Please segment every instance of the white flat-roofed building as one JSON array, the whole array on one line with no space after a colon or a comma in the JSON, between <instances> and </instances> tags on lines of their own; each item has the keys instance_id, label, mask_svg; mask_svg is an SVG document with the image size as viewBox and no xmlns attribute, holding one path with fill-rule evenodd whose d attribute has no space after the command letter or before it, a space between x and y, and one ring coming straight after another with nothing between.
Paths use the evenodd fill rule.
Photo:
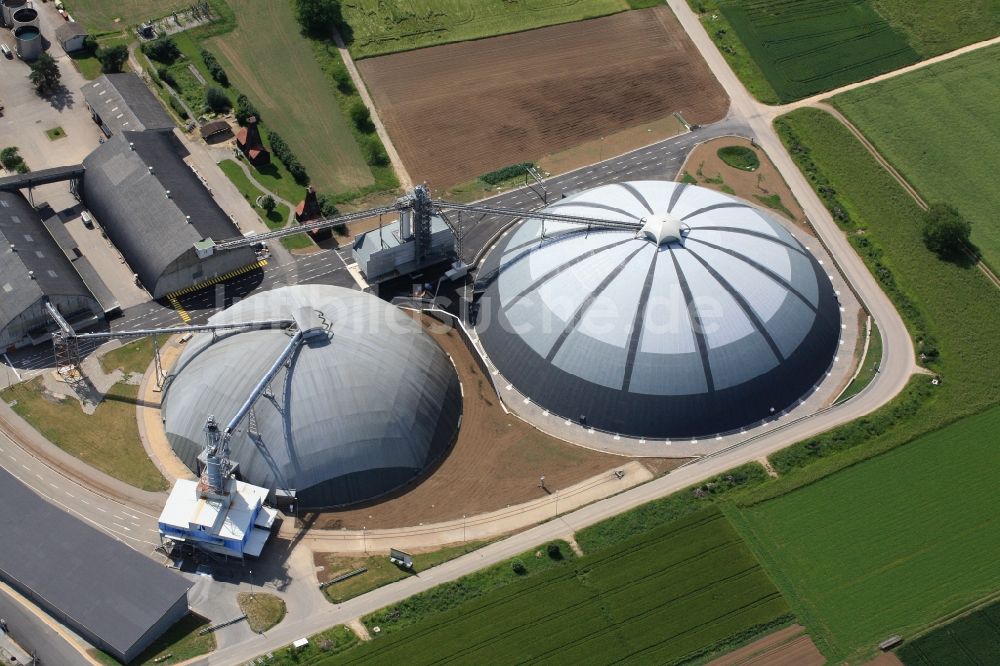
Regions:
<instances>
[{"instance_id":1,"label":"white flat-roofed building","mask_svg":"<svg viewBox=\"0 0 1000 666\"><path fill-rule=\"evenodd\" d=\"M158 521L160 535L176 542L186 542L216 553L234 557L259 556L268 538L278 511L263 505L268 493L267 489L233 479L227 480L227 494L217 497L201 497L197 481L181 479L176 482Z\"/></svg>"}]
</instances>

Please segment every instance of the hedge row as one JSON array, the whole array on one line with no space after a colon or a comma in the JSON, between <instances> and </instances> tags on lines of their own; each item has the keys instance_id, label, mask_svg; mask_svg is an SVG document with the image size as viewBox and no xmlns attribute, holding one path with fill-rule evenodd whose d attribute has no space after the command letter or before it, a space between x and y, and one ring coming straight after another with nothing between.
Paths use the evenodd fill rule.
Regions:
<instances>
[{"instance_id":1,"label":"hedge row","mask_svg":"<svg viewBox=\"0 0 1000 666\"><path fill-rule=\"evenodd\" d=\"M305 169L281 137L275 132L269 132L269 141L271 148L272 154L278 158L285 166L296 182L303 185L308 184L309 179Z\"/></svg>"},{"instance_id":2,"label":"hedge row","mask_svg":"<svg viewBox=\"0 0 1000 666\"><path fill-rule=\"evenodd\" d=\"M526 170L535 166L533 162L525 162L504 167L485 174L479 177L480 180L490 185L495 185L520 175L524 174Z\"/></svg>"},{"instance_id":3,"label":"hedge row","mask_svg":"<svg viewBox=\"0 0 1000 666\"><path fill-rule=\"evenodd\" d=\"M212 53L206 50L202 49L201 56L212 77L219 83L225 87L229 87L229 82L228 77L225 71Z\"/></svg>"}]
</instances>

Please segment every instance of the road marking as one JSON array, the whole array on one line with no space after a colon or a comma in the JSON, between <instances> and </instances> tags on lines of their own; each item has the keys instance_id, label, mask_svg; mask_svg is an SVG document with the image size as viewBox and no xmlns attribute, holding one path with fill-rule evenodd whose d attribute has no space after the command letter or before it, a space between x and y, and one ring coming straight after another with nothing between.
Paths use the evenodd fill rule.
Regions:
<instances>
[{"instance_id":1,"label":"road marking","mask_svg":"<svg viewBox=\"0 0 1000 666\"><path fill-rule=\"evenodd\" d=\"M118 523L112 523L114 526L127 531L132 531L131 529L125 526Z\"/></svg>"}]
</instances>

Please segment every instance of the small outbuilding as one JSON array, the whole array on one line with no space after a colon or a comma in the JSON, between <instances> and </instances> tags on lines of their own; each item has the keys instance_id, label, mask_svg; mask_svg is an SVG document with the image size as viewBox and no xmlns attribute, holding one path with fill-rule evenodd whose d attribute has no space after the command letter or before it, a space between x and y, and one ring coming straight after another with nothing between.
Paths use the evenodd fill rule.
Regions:
<instances>
[{"instance_id":1,"label":"small outbuilding","mask_svg":"<svg viewBox=\"0 0 1000 666\"><path fill-rule=\"evenodd\" d=\"M86 39L89 33L81 23L74 21L69 21L58 26L55 32L56 39L62 47L65 52L70 53L84 49Z\"/></svg>"},{"instance_id":2,"label":"small outbuilding","mask_svg":"<svg viewBox=\"0 0 1000 666\"><path fill-rule=\"evenodd\" d=\"M199 133L202 139L207 143L217 143L223 141L232 136L232 131L229 123L225 120L221 119L207 122L200 126Z\"/></svg>"}]
</instances>

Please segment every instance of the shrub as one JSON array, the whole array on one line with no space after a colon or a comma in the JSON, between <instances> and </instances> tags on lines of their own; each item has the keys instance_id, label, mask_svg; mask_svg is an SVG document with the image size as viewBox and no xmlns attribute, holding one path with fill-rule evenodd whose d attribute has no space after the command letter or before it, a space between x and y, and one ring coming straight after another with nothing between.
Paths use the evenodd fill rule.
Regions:
<instances>
[{"instance_id":1,"label":"shrub","mask_svg":"<svg viewBox=\"0 0 1000 666\"><path fill-rule=\"evenodd\" d=\"M239 94L236 101L235 115L238 125L245 126L249 117L253 116L257 118L258 122L261 122L261 117L255 106L252 103L244 94ZM272 150L274 149L272 144Z\"/></svg>"},{"instance_id":2,"label":"shrub","mask_svg":"<svg viewBox=\"0 0 1000 666\"><path fill-rule=\"evenodd\" d=\"M349 73L343 63L338 62L331 68L330 75L338 90L345 95L352 95L355 91L354 85Z\"/></svg>"},{"instance_id":3,"label":"shrub","mask_svg":"<svg viewBox=\"0 0 1000 666\"><path fill-rule=\"evenodd\" d=\"M387 166L389 163L389 159L381 142L377 136L373 135L364 136L360 145L367 164L371 166Z\"/></svg>"},{"instance_id":4,"label":"shrub","mask_svg":"<svg viewBox=\"0 0 1000 666\"><path fill-rule=\"evenodd\" d=\"M760 165L759 159L754 150L743 146L725 146L717 151L718 157L726 164L734 168L745 171L755 171Z\"/></svg>"},{"instance_id":5,"label":"shrub","mask_svg":"<svg viewBox=\"0 0 1000 666\"><path fill-rule=\"evenodd\" d=\"M159 79L165 83L173 87L176 87L176 81L172 74L166 67L161 66L156 68L156 74Z\"/></svg>"},{"instance_id":6,"label":"shrub","mask_svg":"<svg viewBox=\"0 0 1000 666\"><path fill-rule=\"evenodd\" d=\"M524 575L527 571L526 566L520 558L516 558L511 561L511 568L513 572L517 575Z\"/></svg>"},{"instance_id":7,"label":"shrub","mask_svg":"<svg viewBox=\"0 0 1000 666\"><path fill-rule=\"evenodd\" d=\"M563 560L563 555L559 546L557 543L549 543L546 548L548 557L554 560Z\"/></svg>"},{"instance_id":8,"label":"shrub","mask_svg":"<svg viewBox=\"0 0 1000 666\"><path fill-rule=\"evenodd\" d=\"M375 128L369 110L362 100L358 99L353 102L349 110L350 117L357 129L364 133L368 134L374 132Z\"/></svg>"},{"instance_id":9,"label":"shrub","mask_svg":"<svg viewBox=\"0 0 1000 666\"><path fill-rule=\"evenodd\" d=\"M228 76L225 71L212 53L202 48L201 56L213 79L223 86L228 88L229 84Z\"/></svg>"},{"instance_id":10,"label":"shrub","mask_svg":"<svg viewBox=\"0 0 1000 666\"><path fill-rule=\"evenodd\" d=\"M205 106L211 111L215 113L225 113L232 107L231 102L224 92L219 88L211 86L205 89Z\"/></svg>"},{"instance_id":11,"label":"shrub","mask_svg":"<svg viewBox=\"0 0 1000 666\"><path fill-rule=\"evenodd\" d=\"M269 140L272 154L280 160L285 166L296 182L300 184L308 184L309 179L306 170L301 164L281 137L276 132L269 132Z\"/></svg>"},{"instance_id":12,"label":"shrub","mask_svg":"<svg viewBox=\"0 0 1000 666\"><path fill-rule=\"evenodd\" d=\"M927 248L942 258L961 257L970 239L971 225L955 208L947 204L937 203L931 205L924 215L923 222L923 239Z\"/></svg>"},{"instance_id":13,"label":"shrub","mask_svg":"<svg viewBox=\"0 0 1000 666\"><path fill-rule=\"evenodd\" d=\"M530 162L526 162L507 166L480 176L479 180L491 185L496 185L511 178L524 174L527 168L536 166Z\"/></svg>"},{"instance_id":14,"label":"shrub","mask_svg":"<svg viewBox=\"0 0 1000 666\"><path fill-rule=\"evenodd\" d=\"M179 100L175 96L171 95L169 97L169 103L171 107L181 118L186 120L189 116L187 111Z\"/></svg>"},{"instance_id":15,"label":"shrub","mask_svg":"<svg viewBox=\"0 0 1000 666\"><path fill-rule=\"evenodd\" d=\"M125 63L128 57L128 51L126 45L116 45L97 49L95 55L101 64L103 73L115 73L122 72Z\"/></svg>"},{"instance_id":16,"label":"shrub","mask_svg":"<svg viewBox=\"0 0 1000 666\"><path fill-rule=\"evenodd\" d=\"M142 44L142 52L151 59L169 65L176 61L181 55L180 51L171 37L164 36Z\"/></svg>"},{"instance_id":17,"label":"shrub","mask_svg":"<svg viewBox=\"0 0 1000 666\"><path fill-rule=\"evenodd\" d=\"M261 208L268 212L273 211L276 207L276 202L274 198L269 194L265 194L261 199L260 204Z\"/></svg>"},{"instance_id":18,"label":"shrub","mask_svg":"<svg viewBox=\"0 0 1000 666\"><path fill-rule=\"evenodd\" d=\"M5 147L0 153L0 163L5 169L19 173L26 173L30 171L23 159L20 155L17 147Z\"/></svg>"}]
</instances>

